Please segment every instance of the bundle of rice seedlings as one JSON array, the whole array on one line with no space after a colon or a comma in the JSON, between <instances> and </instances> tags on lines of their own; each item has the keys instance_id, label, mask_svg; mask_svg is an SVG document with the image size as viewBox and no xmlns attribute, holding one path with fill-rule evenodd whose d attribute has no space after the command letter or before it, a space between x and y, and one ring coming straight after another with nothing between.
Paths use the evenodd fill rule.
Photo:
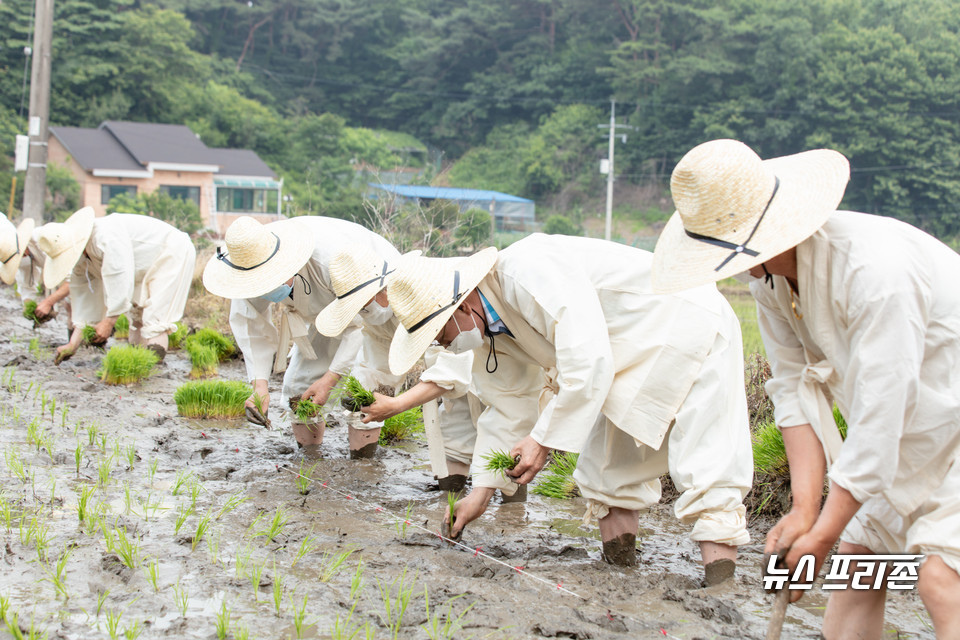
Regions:
<instances>
[{"instance_id":1,"label":"bundle of rice seedlings","mask_svg":"<svg viewBox=\"0 0 960 640\"><path fill-rule=\"evenodd\" d=\"M90 325L85 325L82 330L82 339L84 344L95 346L100 346L97 335L95 326Z\"/></svg>"},{"instance_id":2,"label":"bundle of rice seedlings","mask_svg":"<svg viewBox=\"0 0 960 640\"><path fill-rule=\"evenodd\" d=\"M379 443L385 445L410 438L413 434L423 430L423 421L422 408L418 406L410 409L385 420L379 436Z\"/></svg>"},{"instance_id":3,"label":"bundle of rice seedlings","mask_svg":"<svg viewBox=\"0 0 960 640\"><path fill-rule=\"evenodd\" d=\"M489 454L481 455L482 459L486 461L486 470L500 473L506 479L506 471L514 468L516 464L516 460L510 456L508 452L500 450L492 450Z\"/></svg>"},{"instance_id":4,"label":"bundle of rice seedlings","mask_svg":"<svg viewBox=\"0 0 960 640\"><path fill-rule=\"evenodd\" d=\"M252 387L244 382L216 380L188 382L178 387L174 394L174 400L177 405L179 415L186 417L201 418L234 418L244 416L246 400L253 392Z\"/></svg>"},{"instance_id":5,"label":"bundle of rice seedlings","mask_svg":"<svg viewBox=\"0 0 960 640\"><path fill-rule=\"evenodd\" d=\"M316 404L312 400L299 398L295 400L291 399L292 408L298 422L305 423L313 422L315 418L319 415L322 409L322 405Z\"/></svg>"},{"instance_id":6,"label":"bundle of rice seedlings","mask_svg":"<svg viewBox=\"0 0 960 640\"><path fill-rule=\"evenodd\" d=\"M569 499L580 495L578 486L572 477L578 461L578 453L558 451L556 450L551 453L551 459L532 490L534 494L561 499Z\"/></svg>"},{"instance_id":7,"label":"bundle of rice seedlings","mask_svg":"<svg viewBox=\"0 0 960 640\"><path fill-rule=\"evenodd\" d=\"M188 336L185 340L185 347L189 352L192 345L199 345L211 347L216 351L219 361L223 361L233 356L236 351L236 347L232 339L223 335L216 330L211 328L204 328Z\"/></svg>"},{"instance_id":8,"label":"bundle of rice seedlings","mask_svg":"<svg viewBox=\"0 0 960 640\"><path fill-rule=\"evenodd\" d=\"M23 317L33 322L35 327L52 319L53 314L48 315L41 319L36 316L36 309L38 305L37 300L26 300L24 303Z\"/></svg>"},{"instance_id":9,"label":"bundle of rice seedlings","mask_svg":"<svg viewBox=\"0 0 960 640\"><path fill-rule=\"evenodd\" d=\"M121 345L112 347L104 357L98 374L101 380L107 384L122 385L137 383L151 374L159 361L159 357L154 351L138 345Z\"/></svg>"},{"instance_id":10,"label":"bundle of rice seedlings","mask_svg":"<svg viewBox=\"0 0 960 640\"><path fill-rule=\"evenodd\" d=\"M375 398L372 392L364 388L360 382L355 378L351 376L347 376L344 381L343 387L345 395L341 399L342 406L352 411L359 411L362 406L369 406L375 402Z\"/></svg>"},{"instance_id":11,"label":"bundle of rice seedlings","mask_svg":"<svg viewBox=\"0 0 960 640\"><path fill-rule=\"evenodd\" d=\"M190 343L188 340L186 349L190 358L192 367L189 376L194 379L215 376L219 370L219 358L218 353L215 347L198 343Z\"/></svg>"},{"instance_id":12,"label":"bundle of rice seedlings","mask_svg":"<svg viewBox=\"0 0 960 640\"><path fill-rule=\"evenodd\" d=\"M847 424L838 407L834 406L833 413L834 419L843 440L845 440L847 435Z\"/></svg>"},{"instance_id":13,"label":"bundle of rice seedlings","mask_svg":"<svg viewBox=\"0 0 960 640\"><path fill-rule=\"evenodd\" d=\"M168 351L177 350L181 348L189 332L189 328L181 322L176 322L176 330L170 333L168 337Z\"/></svg>"},{"instance_id":14,"label":"bundle of rice seedlings","mask_svg":"<svg viewBox=\"0 0 960 640\"><path fill-rule=\"evenodd\" d=\"M790 507L792 499L789 478L789 469L785 447L780 429L771 421L759 426L752 435L752 446L755 466L753 488L745 500L745 504L753 513L777 516L787 512Z\"/></svg>"},{"instance_id":15,"label":"bundle of rice seedlings","mask_svg":"<svg viewBox=\"0 0 960 640\"><path fill-rule=\"evenodd\" d=\"M125 340L129 338L129 320L125 314L121 314L118 318L114 326L113 337L117 339Z\"/></svg>"}]
</instances>

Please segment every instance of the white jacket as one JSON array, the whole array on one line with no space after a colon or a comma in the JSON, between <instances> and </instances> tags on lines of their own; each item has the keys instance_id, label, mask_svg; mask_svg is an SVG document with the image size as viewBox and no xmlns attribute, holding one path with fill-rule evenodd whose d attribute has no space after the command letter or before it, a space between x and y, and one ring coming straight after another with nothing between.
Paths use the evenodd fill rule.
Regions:
<instances>
[{"instance_id":1,"label":"white jacket","mask_svg":"<svg viewBox=\"0 0 960 640\"><path fill-rule=\"evenodd\" d=\"M766 387L775 405L775 419L782 428L811 423L825 445L832 480L850 492L860 502L881 494L903 515L911 513L940 484L960 445L960 290L955 282L960 272L960 256L930 236L898 220L839 210L810 238L797 246L798 278L797 318L791 309L789 285L783 277L775 277L775 289L756 281L750 288L757 301L760 328L774 375ZM830 414L831 402L835 402L848 423L848 436L841 446Z\"/></svg>"},{"instance_id":2,"label":"white jacket","mask_svg":"<svg viewBox=\"0 0 960 640\"><path fill-rule=\"evenodd\" d=\"M230 325L245 360L249 380L268 379L273 370L284 371L289 340L293 341L307 359L314 359L310 337L317 337L314 321L319 312L335 299L328 266L333 257L345 247L359 242L391 262L399 257L399 253L387 240L360 225L344 220L323 217L305 216L296 220L311 233L315 243L314 251L306 264L294 279L293 298L280 303L281 313L281 333L273 324L270 313L271 303L261 298L231 300ZM340 342L329 368L332 372L343 375L349 372L355 361L361 342L360 330L362 321L357 316L338 338L318 338Z\"/></svg>"},{"instance_id":3,"label":"white jacket","mask_svg":"<svg viewBox=\"0 0 960 640\"><path fill-rule=\"evenodd\" d=\"M478 287L514 335L516 345L547 373L556 392L543 409L531 434L543 446L569 451L580 451L600 412L641 443L658 450L673 419L696 378L714 341L721 321L720 309L727 303L712 284L667 296L654 294L650 283L651 253L619 244L600 240L534 233L500 252L495 267ZM489 338L474 354L476 361L485 364ZM474 366L474 385L483 386L482 364ZM742 380L730 381L730 393L742 392ZM512 339L498 334L495 344Z\"/></svg>"}]
</instances>

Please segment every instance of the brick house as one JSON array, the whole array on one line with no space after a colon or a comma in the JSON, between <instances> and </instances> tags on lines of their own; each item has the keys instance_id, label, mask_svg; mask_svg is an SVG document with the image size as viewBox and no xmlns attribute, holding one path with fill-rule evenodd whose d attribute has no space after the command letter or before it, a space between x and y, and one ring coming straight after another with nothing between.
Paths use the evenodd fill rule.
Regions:
<instances>
[{"instance_id":1,"label":"brick house","mask_svg":"<svg viewBox=\"0 0 960 640\"><path fill-rule=\"evenodd\" d=\"M282 180L251 150L209 148L185 125L106 121L96 128L50 127L48 161L68 168L80 185L80 206L92 206L99 216L108 214L107 203L117 194L151 193L158 190L173 197L191 200L198 205L202 220L207 227L222 235L231 222L241 215L251 215L265 223L281 219Z\"/></svg>"}]
</instances>

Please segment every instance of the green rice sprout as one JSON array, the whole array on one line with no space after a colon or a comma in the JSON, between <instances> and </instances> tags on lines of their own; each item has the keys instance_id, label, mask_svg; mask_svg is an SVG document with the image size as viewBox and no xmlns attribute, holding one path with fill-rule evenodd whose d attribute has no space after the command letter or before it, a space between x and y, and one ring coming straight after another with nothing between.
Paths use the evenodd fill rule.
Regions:
<instances>
[{"instance_id":1,"label":"green rice sprout","mask_svg":"<svg viewBox=\"0 0 960 640\"><path fill-rule=\"evenodd\" d=\"M138 383L152 373L159 362L159 356L154 351L138 345L121 345L112 347L103 358L99 373L101 381L113 385L126 385Z\"/></svg>"},{"instance_id":2,"label":"green rice sprout","mask_svg":"<svg viewBox=\"0 0 960 640\"><path fill-rule=\"evenodd\" d=\"M122 526L114 527L113 550L124 565L132 569L136 569L140 564L140 539L134 535L127 536L126 528Z\"/></svg>"},{"instance_id":3,"label":"green rice sprout","mask_svg":"<svg viewBox=\"0 0 960 640\"><path fill-rule=\"evenodd\" d=\"M126 447L126 457L128 464L128 470L132 470L136 461L137 457L135 445L131 444Z\"/></svg>"},{"instance_id":4,"label":"green rice sprout","mask_svg":"<svg viewBox=\"0 0 960 640\"><path fill-rule=\"evenodd\" d=\"M189 351L199 345L213 348L219 361L223 361L233 356L236 351L236 347L232 339L223 335L214 329L210 328L204 328L188 336L184 342L185 348Z\"/></svg>"},{"instance_id":5,"label":"green rice sprout","mask_svg":"<svg viewBox=\"0 0 960 640\"><path fill-rule=\"evenodd\" d=\"M130 329L129 320L125 314L121 314L116 320L113 331L113 337L117 339L124 340L129 339L129 331Z\"/></svg>"},{"instance_id":6,"label":"green rice sprout","mask_svg":"<svg viewBox=\"0 0 960 640\"><path fill-rule=\"evenodd\" d=\"M255 599L255 603L259 603L259 592L261 584L261 577L264 566L263 562L258 563L254 562L251 566L249 576L252 588L253 588Z\"/></svg>"},{"instance_id":7,"label":"green rice sprout","mask_svg":"<svg viewBox=\"0 0 960 640\"><path fill-rule=\"evenodd\" d=\"M499 473L502 477L506 478L506 471L513 469L517 463L515 459L508 453L502 450L493 450L489 453L481 456L482 459L486 461L485 469L491 471Z\"/></svg>"},{"instance_id":8,"label":"green rice sprout","mask_svg":"<svg viewBox=\"0 0 960 640\"><path fill-rule=\"evenodd\" d=\"M82 340L84 344L91 345L96 345L99 340L97 334L96 327L91 325L85 325L82 329Z\"/></svg>"},{"instance_id":9,"label":"green rice sprout","mask_svg":"<svg viewBox=\"0 0 960 640\"><path fill-rule=\"evenodd\" d=\"M309 493L312 482L312 475L314 471L319 463L312 465L309 469L305 469L302 460L301 462L300 469L296 479L299 495L306 495Z\"/></svg>"},{"instance_id":10,"label":"green rice sprout","mask_svg":"<svg viewBox=\"0 0 960 640\"><path fill-rule=\"evenodd\" d=\"M410 517L414 506L412 502L408 502L402 519L397 518L394 523L399 539L404 539L406 536L407 529L410 523Z\"/></svg>"},{"instance_id":11,"label":"green rice sprout","mask_svg":"<svg viewBox=\"0 0 960 640\"><path fill-rule=\"evenodd\" d=\"M291 568L295 567L300 560L308 554L313 552L319 545L316 539L309 535L308 535L302 540L292 565L291 563Z\"/></svg>"},{"instance_id":12,"label":"green rice sprout","mask_svg":"<svg viewBox=\"0 0 960 640\"><path fill-rule=\"evenodd\" d=\"M215 519L218 520L223 516L231 512L241 504L247 501L248 497L242 495L242 490L230 496L221 508Z\"/></svg>"},{"instance_id":13,"label":"green rice sprout","mask_svg":"<svg viewBox=\"0 0 960 640\"><path fill-rule=\"evenodd\" d=\"M272 586L272 590L276 614L279 618L281 612L283 589L283 578L281 573L278 569L275 560L273 568L274 572Z\"/></svg>"},{"instance_id":14,"label":"green rice sprout","mask_svg":"<svg viewBox=\"0 0 960 640\"><path fill-rule=\"evenodd\" d=\"M225 640L230 626L230 611L227 605L225 596L222 602L220 611L216 614L216 632L218 640Z\"/></svg>"},{"instance_id":15,"label":"green rice sprout","mask_svg":"<svg viewBox=\"0 0 960 640\"><path fill-rule=\"evenodd\" d=\"M423 423L422 408L417 406L389 418L385 420L379 436L379 443L385 445L408 439L415 433L423 431Z\"/></svg>"},{"instance_id":16,"label":"green rice sprout","mask_svg":"<svg viewBox=\"0 0 960 640\"><path fill-rule=\"evenodd\" d=\"M50 582L54 587L56 593L66 599L70 597L65 582L65 572L66 564L71 554L71 550L65 550L58 558L56 564L52 570L44 565L40 565L47 574L46 580Z\"/></svg>"},{"instance_id":17,"label":"green rice sprout","mask_svg":"<svg viewBox=\"0 0 960 640\"><path fill-rule=\"evenodd\" d=\"M461 594L447 600L445 604L446 610L430 614L428 587L424 586L424 594L427 622L420 626L431 640L448 640L460 636L460 632L465 628L463 619L476 604L476 601L463 609L458 615L454 616L452 603L466 594Z\"/></svg>"},{"instance_id":18,"label":"green rice sprout","mask_svg":"<svg viewBox=\"0 0 960 640\"><path fill-rule=\"evenodd\" d=\"M356 549L352 547L345 551L338 553L329 550L325 551L320 561L319 576L320 582L328 583L341 570L345 562Z\"/></svg>"},{"instance_id":19,"label":"green rice sprout","mask_svg":"<svg viewBox=\"0 0 960 640\"><path fill-rule=\"evenodd\" d=\"M172 588L174 593L174 599L182 618L185 619L189 604L189 593L186 587L181 587L179 577L176 583Z\"/></svg>"},{"instance_id":20,"label":"green rice sprout","mask_svg":"<svg viewBox=\"0 0 960 640\"><path fill-rule=\"evenodd\" d=\"M190 508L193 509L195 508L197 500L202 489L202 486L200 482L195 479L189 488L191 500Z\"/></svg>"},{"instance_id":21,"label":"green rice sprout","mask_svg":"<svg viewBox=\"0 0 960 640\"><path fill-rule=\"evenodd\" d=\"M192 507L189 508L182 505L178 509L175 521L175 535L179 534L180 529L182 528L189 516L195 512Z\"/></svg>"},{"instance_id":22,"label":"green rice sprout","mask_svg":"<svg viewBox=\"0 0 960 640\"><path fill-rule=\"evenodd\" d=\"M18 450L13 448L5 449L4 456L6 465L9 471L23 483L26 483L29 477L27 474Z\"/></svg>"},{"instance_id":23,"label":"green rice sprout","mask_svg":"<svg viewBox=\"0 0 960 640\"><path fill-rule=\"evenodd\" d=\"M272 543L278 535L279 536L289 518L282 506L278 506L275 511L274 517L271 521L269 526L256 532L253 537L264 536Z\"/></svg>"},{"instance_id":24,"label":"green rice sprout","mask_svg":"<svg viewBox=\"0 0 960 640\"><path fill-rule=\"evenodd\" d=\"M177 405L178 414L185 417L225 419L241 417L245 414L245 402L252 392L252 387L244 382L234 381L215 380L188 382L178 387L174 394L174 400Z\"/></svg>"},{"instance_id":25,"label":"green rice sprout","mask_svg":"<svg viewBox=\"0 0 960 640\"><path fill-rule=\"evenodd\" d=\"M402 625L403 618L413 597L416 576L407 587L407 571L406 566L402 572L393 582L390 586L386 586L378 581L378 586L384 607L384 613L380 616L383 623L389 630L391 637L396 638ZM396 595L392 595L395 591Z\"/></svg>"},{"instance_id":26,"label":"green rice sprout","mask_svg":"<svg viewBox=\"0 0 960 640\"><path fill-rule=\"evenodd\" d=\"M66 420L69 409L69 406L66 404L64 404L61 409L61 427L66 429Z\"/></svg>"},{"instance_id":27,"label":"green rice sprout","mask_svg":"<svg viewBox=\"0 0 960 640\"><path fill-rule=\"evenodd\" d=\"M142 631L142 627L140 627L140 621L135 621L130 625L124 628L124 636L126 640L135 640L141 635Z\"/></svg>"},{"instance_id":28,"label":"green rice sprout","mask_svg":"<svg viewBox=\"0 0 960 640\"><path fill-rule=\"evenodd\" d=\"M211 519L211 514L208 513L199 519L191 544L191 551L195 550L196 546L206 533L209 527Z\"/></svg>"},{"instance_id":29,"label":"green rice sprout","mask_svg":"<svg viewBox=\"0 0 960 640\"><path fill-rule=\"evenodd\" d=\"M532 490L533 494L560 499L569 499L580 495L578 485L573 479L573 475L578 459L578 454L571 452L565 452L556 450L551 453L551 459Z\"/></svg>"},{"instance_id":30,"label":"green rice sprout","mask_svg":"<svg viewBox=\"0 0 960 640\"><path fill-rule=\"evenodd\" d=\"M351 579L351 588L350 595L351 601L354 601L363 585L364 565L362 558L359 559L355 572Z\"/></svg>"},{"instance_id":31,"label":"green rice sprout","mask_svg":"<svg viewBox=\"0 0 960 640\"><path fill-rule=\"evenodd\" d=\"M788 464L785 447L781 431L773 422L761 426L753 435L753 454L756 474L782 475L788 473Z\"/></svg>"},{"instance_id":32,"label":"green rice sprout","mask_svg":"<svg viewBox=\"0 0 960 640\"><path fill-rule=\"evenodd\" d=\"M110 483L110 472L111 474L114 459L113 455L101 458L98 467L98 478L100 488L104 488Z\"/></svg>"},{"instance_id":33,"label":"green rice sprout","mask_svg":"<svg viewBox=\"0 0 960 640\"><path fill-rule=\"evenodd\" d=\"M298 422L307 423L311 421L319 415L322 409L322 405L319 405L308 399L301 399L296 402L294 410L295 415Z\"/></svg>"},{"instance_id":34,"label":"green rice sprout","mask_svg":"<svg viewBox=\"0 0 960 640\"><path fill-rule=\"evenodd\" d=\"M236 578L241 578L245 573L246 568L250 560L252 553L252 549L248 543L243 549L238 547L235 553L235 566Z\"/></svg>"},{"instance_id":35,"label":"green rice sprout","mask_svg":"<svg viewBox=\"0 0 960 640\"><path fill-rule=\"evenodd\" d=\"M26 300L24 303L23 317L31 321L35 327L36 327L52 319L53 314L50 314L41 319L36 316L36 310L39 303L35 300Z\"/></svg>"},{"instance_id":36,"label":"green rice sprout","mask_svg":"<svg viewBox=\"0 0 960 640\"><path fill-rule=\"evenodd\" d=\"M98 593L98 599L96 612L95 617L98 619L101 611L110 592L107 590Z\"/></svg>"},{"instance_id":37,"label":"green rice sprout","mask_svg":"<svg viewBox=\"0 0 960 640\"><path fill-rule=\"evenodd\" d=\"M834 420L837 427L841 435L842 439L846 440L847 434L847 424L845 419L840 412L838 407L834 406L833 411Z\"/></svg>"},{"instance_id":38,"label":"green rice sprout","mask_svg":"<svg viewBox=\"0 0 960 640\"><path fill-rule=\"evenodd\" d=\"M193 474L189 471L178 471L175 481L171 489L171 493L173 496L177 496L187 483L193 479Z\"/></svg>"},{"instance_id":39,"label":"green rice sprout","mask_svg":"<svg viewBox=\"0 0 960 640\"><path fill-rule=\"evenodd\" d=\"M218 530L214 533L208 534L205 538L210 559L214 565L220 565L219 555L219 551L221 539L221 531Z\"/></svg>"},{"instance_id":40,"label":"green rice sprout","mask_svg":"<svg viewBox=\"0 0 960 640\"><path fill-rule=\"evenodd\" d=\"M215 347L199 344L191 346L188 342L187 350L191 363L190 377L195 379L209 377L217 375L219 368L219 360Z\"/></svg>"},{"instance_id":41,"label":"green rice sprout","mask_svg":"<svg viewBox=\"0 0 960 640\"><path fill-rule=\"evenodd\" d=\"M189 328L183 323L179 321L175 323L177 329L168 335L168 351L178 350L181 349L189 332Z\"/></svg>"},{"instance_id":42,"label":"green rice sprout","mask_svg":"<svg viewBox=\"0 0 960 640\"><path fill-rule=\"evenodd\" d=\"M32 338L28 344L28 349L31 355L38 361L44 361L48 359L50 355L48 351L42 347L38 338Z\"/></svg>"},{"instance_id":43,"label":"green rice sprout","mask_svg":"<svg viewBox=\"0 0 960 640\"><path fill-rule=\"evenodd\" d=\"M300 605L297 604L292 594L290 598L294 616L294 625L297 639L302 638L305 630L316 625L312 624L305 625L306 608L308 599L308 595L304 594Z\"/></svg>"},{"instance_id":44,"label":"green rice sprout","mask_svg":"<svg viewBox=\"0 0 960 640\"><path fill-rule=\"evenodd\" d=\"M159 591L158 583L159 571L159 562L157 558L154 558L152 562L146 562L144 568L144 575L152 587L155 592Z\"/></svg>"},{"instance_id":45,"label":"green rice sprout","mask_svg":"<svg viewBox=\"0 0 960 640\"><path fill-rule=\"evenodd\" d=\"M354 411L359 411L362 406L367 406L371 405L376 401L373 393L364 388L360 382L354 377L348 375L345 379L343 386L346 396L340 402L347 408Z\"/></svg>"},{"instance_id":46,"label":"green rice sprout","mask_svg":"<svg viewBox=\"0 0 960 640\"><path fill-rule=\"evenodd\" d=\"M119 636L119 623L123 612L119 612L108 610L105 615L106 615L107 632L112 640L116 640Z\"/></svg>"},{"instance_id":47,"label":"green rice sprout","mask_svg":"<svg viewBox=\"0 0 960 640\"><path fill-rule=\"evenodd\" d=\"M158 466L158 458L153 458L150 463L148 467L148 477L150 484L152 489L154 479Z\"/></svg>"},{"instance_id":48,"label":"green rice sprout","mask_svg":"<svg viewBox=\"0 0 960 640\"><path fill-rule=\"evenodd\" d=\"M234 640L249 640L250 635L249 628L245 624L239 623L235 623L233 626L233 630Z\"/></svg>"}]
</instances>

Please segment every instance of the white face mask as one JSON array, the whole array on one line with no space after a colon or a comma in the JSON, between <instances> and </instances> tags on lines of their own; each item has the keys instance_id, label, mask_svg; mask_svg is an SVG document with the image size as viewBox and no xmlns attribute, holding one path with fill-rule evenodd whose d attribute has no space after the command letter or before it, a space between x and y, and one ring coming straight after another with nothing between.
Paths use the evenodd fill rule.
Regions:
<instances>
[{"instance_id":1,"label":"white face mask","mask_svg":"<svg viewBox=\"0 0 960 640\"><path fill-rule=\"evenodd\" d=\"M459 331L458 335L453 339L447 349L455 354L464 353L479 348L483 343L483 335L479 327L475 324L473 328L467 331L462 331L454 315L454 321Z\"/></svg>"},{"instance_id":2,"label":"white face mask","mask_svg":"<svg viewBox=\"0 0 960 640\"><path fill-rule=\"evenodd\" d=\"M742 283L746 284L750 284L761 279L757 277L750 274L749 271L745 271L734 275L733 278Z\"/></svg>"},{"instance_id":3,"label":"white face mask","mask_svg":"<svg viewBox=\"0 0 960 640\"><path fill-rule=\"evenodd\" d=\"M393 315L392 309L388 306L382 306L374 300L360 311L364 324L372 326L378 326L387 322Z\"/></svg>"}]
</instances>

